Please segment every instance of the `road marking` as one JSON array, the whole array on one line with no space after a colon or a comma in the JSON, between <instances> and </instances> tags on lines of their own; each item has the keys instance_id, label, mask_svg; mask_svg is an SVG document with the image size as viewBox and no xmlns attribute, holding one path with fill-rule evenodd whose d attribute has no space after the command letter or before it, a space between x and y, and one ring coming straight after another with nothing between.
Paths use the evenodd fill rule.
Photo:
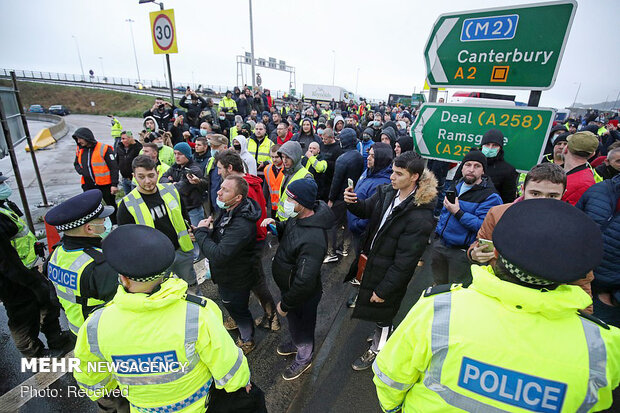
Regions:
<instances>
[{"instance_id":1,"label":"road marking","mask_svg":"<svg viewBox=\"0 0 620 413\"><path fill-rule=\"evenodd\" d=\"M0 412L16 412L21 407L25 405L32 397L31 392L22 398L21 390L24 385L35 390L39 390L47 388L61 377L67 373L65 372L38 372L0 397ZM70 358L74 357L73 350L64 356L64 358Z\"/></svg>"}]
</instances>

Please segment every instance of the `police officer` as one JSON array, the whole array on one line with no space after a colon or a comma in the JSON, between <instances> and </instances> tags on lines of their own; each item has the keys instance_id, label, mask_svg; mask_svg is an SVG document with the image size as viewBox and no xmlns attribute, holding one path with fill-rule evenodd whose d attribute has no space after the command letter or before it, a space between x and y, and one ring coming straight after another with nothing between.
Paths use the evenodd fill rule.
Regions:
<instances>
[{"instance_id":1,"label":"police officer","mask_svg":"<svg viewBox=\"0 0 620 413\"><path fill-rule=\"evenodd\" d=\"M74 354L80 359L80 371L73 372L77 381L93 400L98 399L97 389L113 389L118 385L131 404L133 412L170 412L175 411L204 412L209 402L209 392L212 385L227 392L251 388L249 366L241 350L237 348L222 324L222 313L212 300L186 294L188 285L182 280L168 277L167 270L175 259L175 248L162 232L148 226L128 224L115 229L103 243L104 257L118 273L121 284L113 302L95 311L80 330ZM110 363L125 361L116 373L107 369L87 370L88 363L104 361ZM144 250L151 251L149 255L142 254Z\"/></svg>"},{"instance_id":2,"label":"police officer","mask_svg":"<svg viewBox=\"0 0 620 413\"><path fill-rule=\"evenodd\" d=\"M601 234L596 224L578 209L555 199L534 199L516 203L508 209L494 230L493 240L498 259L492 267L472 266L473 282L467 289L455 284L430 287L412 309L377 357L373 366L378 397L384 411L461 411L494 412L505 411L586 412L606 409L612 404L612 390L618 386L620 378L620 331L581 311L593 301L579 286L565 284L583 277L600 263L603 254Z\"/></svg>"},{"instance_id":3,"label":"police officer","mask_svg":"<svg viewBox=\"0 0 620 413\"><path fill-rule=\"evenodd\" d=\"M55 300L51 300L51 287L35 266L39 256L44 256L43 244L37 243L35 237L21 218L22 213L16 205L8 199L13 192L5 180L9 179L0 172L0 298L7 312L8 326L18 350L26 357L59 356L73 344L69 333L61 332L59 321L60 306ZM41 330L46 336L50 351L46 351L45 346L38 337Z\"/></svg>"},{"instance_id":4,"label":"police officer","mask_svg":"<svg viewBox=\"0 0 620 413\"><path fill-rule=\"evenodd\" d=\"M109 217L114 213L114 207L102 205L102 193L96 188L73 197L50 210L45 217L46 222L65 234L50 257L47 267L48 277L55 287L57 296L65 311L70 330L75 334L93 308L110 300L116 292L118 274L106 263L100 248L102 239L110 232L112 226Z\"/></svg>"}]
</instances>

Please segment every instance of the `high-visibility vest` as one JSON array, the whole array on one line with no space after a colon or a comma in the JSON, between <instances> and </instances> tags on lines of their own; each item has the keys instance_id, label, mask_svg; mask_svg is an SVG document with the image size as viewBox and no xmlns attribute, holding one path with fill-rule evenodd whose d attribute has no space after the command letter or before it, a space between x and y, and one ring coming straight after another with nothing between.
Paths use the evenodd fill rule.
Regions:
<instances>
[{"instance_id":1,"label":"high-visibility vest","mask_svg":"<svg viewBox=\"0 0 620 413\"><path fill-rule=\"evenodd\" d=\"M170 147L165 145L158 149L158 158L160 162L160 163L164 163L168 165L169 166L173 166L175 163L174 149Z\"/></svg>"},{"instance_id":2,"label":"high-visibility vest","mask_svg":"<svg viewBox=\"0 0 620 413\"><path fill-rule=\"evenodd\" d=\"M17 226L18 230L17 234L12 237L10 241L17 252L23 264L28 268L32 268L37 261L37 257L34 246L37 240L33 233L29 229L26 223L13 211L7 208L0 207L0 213L6 216Z\"/></svg>"},{"instance_id":3,"label":"high-visibility vest","mask_svg":"<svg viewBox=\"0 0 620 413\"><path fill-rule=\"evenodd\" d=\"M280 187L279 196L277 215L280 221L284 221L288 219L284 213L284 203L288 197L286 194L286 188L293 182L299 179L303 179L311 173L305 168L301 167L288 181L284 187L284 179L283 179Z\"/></svg>"},{"instance_id":4,"label":"high-visibility vest","mask_svg":"<svg viewBox=\"0 0 620 413\"><path fill-rule=\"evenodd\" d=\"M214 166L216 166L215 161L215 157L213 156L210 158L209 159L205 168L205 177L209 175Z\"/></svg>"},{"instance_id":5,"label":"high-visibility vest","mask_svg":"<svg viewBox=\"0 0 620 413\"><path fill-rule=\"evenodd\" d=\"M620 331L615 327L607 328L587 317L578 315L577 309L584 308L593 301L578 285L560 285L555 290L533 289L500 280L489 266L483 267L472 265L473 282L467 289L456 285L429 291L415 305L379 353L373 365L374 379L380 403L384 411L423 412L427 413L460 411L475 412L585 412L604 410L612 404L612 389L617 386L620 372Z\"/></svg>"},{"instance_id":6,"label":"high-visibility vest","mask_svg":"<svg viewBox=\"0 0 620 413\"><path fill-rule=\"evenodd\" d=\"M157 184L158 183L159 183L163 175L170 167L170 166L164 163L160 163L160 164L156 166L156 170L158 174ZM137 186L137 182L134 176L132 179L133 184Z\"/></svg>"},{"instance_id":7,"label":"high-visibility vest","mask_svg":"<svg viewBox=\"0 0 620 413\"><path fill-rule=\"evenodd\" d=\"M118 120L117 118L113 118L113 122L114 122L111 128L111 134L112 138L119 138L121 135L122 130L122 126Z\"/></svg>"},{"instance_id":8,"label":"high-visibility vest","mask_svg":"<svg viewBox=\"0 0 620 413\"><path fill-rule=\"evenodd\" d=\"M223 110L223 108L229 108L229 110L225 113L232 113L237 110L237 105L235 101L231 98L223 97L225 98L222 98L218 106L218 112Z\"/></svg>"},{"instance_id":9,"label":"high-visibility vest","mask_svg":"<svg viewBox=\"0 0 620 413\"><path fill-rule=\"evenodd\" d=\"M113 151L112 147L106 144L99 142L97 143L92 151L91 165L95 180L95 184L99 186L108 185L112 183L110 170L105 161L105 154L107 150ZM78 146L76 152L78 163L81 168L89 167L82 165L82 154L85 149ZM85 184L84 175L81 178L81 183Z\"/></svg>"},{"instance_id":10,"label":"high-visibility vest","mask_svg":"<svg viewBox=\"0 0 620 413\"><path fill-rule=\"evenodd\" d=\"M271 203L271 207L274 211L278 209L279 197L280 188L284 177L283 168L281 168L277 176L274 175L273 167L273 163L271 163L265 167L264 171L265 175L265 179L269 189Z\"/></svg>"},{"instance_id":11,"label":"high-visibility vest","mask_svg":"<svg viewBox=\"0 0 620 413\"><path fill-rule=\"evenodd\" d=\"M166 208L168 215L177 234L179 245L182 251L187 252L193 250L193 244L190 237L182 214L181 207L180 196L173 184L164 184L158 183L157 188ZM154 221L149 209L137 187L122 199L128 211L132 216L137 224L144 225L155 228Z\"/></svg>"},{"instance_id":12,"label":"high-visibility vest","mask_svg":"<svg viewBox=\"0 0 620 413\"><path fill-rule=\"evenodd\" d=\"M302 162L303 164L303 159L307 159L305 166L305 168L313 174L313 177L315 174L311 171L313 170L317 172L318 173L324 173L327 169L327 161L318 159L317 156L312 156L308 158L304 157L302 158Z\"/></svg>"},{"instance_id":13,"label":"high-visibility vest","mask_svg":"<svg viewBox=\"0 0 620 413\"><path fill-rule=\"evenodd\" d=\"M250 138L247 141L248 145L247 150L257 162L258 165L264 162L271 162L270 149L272 145L273 147L273 143L268 137L264 137L263 141L258 145L254 139Z\"/></svg>"},{"instance_id":14,"label":"high-visibility vest","mask_svg":"<svg viewBox=\"0 0 620 413\"><path fill-rule=\"evenodd\" d=\"M208 405L210 386L214 383L216 387L231 393L247 385L250 377L247 360L223 326L221 312L213 301L200 297L186 295L187 285L183 280L171 278L161 284L160 289L152 294L132 294L119 287L113 301L93 312L80 330L75 347L75 357L80 360L80 368L73 371L76 381L91 399L95 400L101 397L101 392L118 387L131 405L131 411L148 413L163 412L203 413Z\"/></svg>"},{"instance_id":15,"label":"high-visibility vest","mask_svg":"<svg viewBox=\"0 0 620 413\"><path fill-rule=\"evenodd\" d=\"M69 328L76 336L80 327L84 322L84 318L83 307L95 307L105 302L94 298L84 298L81 293L80 286L82 273L87 266L95 260L84 249L72 250L66 250L63 245L59 245L54 251L51 256L48 263L47 272L49 280L53 283L58 299L64 310L68 321ZM103 253L97 247L92 249L98 252Z\"/></svg>"}]
</instances>

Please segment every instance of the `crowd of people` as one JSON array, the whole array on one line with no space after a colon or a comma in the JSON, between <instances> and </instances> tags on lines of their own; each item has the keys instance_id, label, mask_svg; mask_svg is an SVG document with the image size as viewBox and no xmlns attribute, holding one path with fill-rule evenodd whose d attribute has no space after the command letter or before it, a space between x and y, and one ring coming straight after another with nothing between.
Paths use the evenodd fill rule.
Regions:
<instances>
[{"instance_id":1,"label":"crowd of people","mask_svg":"<svg viewBox=\"0 0 620 413\"><path fill-rule=\"evenodd\" d=\"M586 353L585 372L597 346L607 350L607 363L585 378L576 373L564 395L567 405L575 404L592 375L602 376L586 399L586 410L611 406L611 392L620 381L620 260L620 134L617 117L606 119L598 114L553 125L541 163L520 174L505 160L504 135L498 128L485 131L480 144L456 163L424 159L416 152L409 131L416 116L416 108L348 102L278 104L267 91L246 88L228 91L217 106L188 88L178 108L160 98L144 113L143 130L130 132L111 116L113 147L99 142L88 128L79 128L72 134L77 144L75 164L84 192L49 211L44 219L65 234L48 259L46 272L77 340L74 352L81 362L111 360L123 354L152 353L178 347L177 356L195 367L185 376L146 374L143 382L128 375L76 374L77 383L89 391L117 386L136 388L147 382L164 389L160 400L150 391L136 391L127 398L134 408L204 405L210 385L260 404L259 390L250 383L246 355L256 348L255 327L278 331L284 318L289 331L274 351L296 358L281 374L286 381L300 377L312 365L317 309L322 296L321 268L353 255L345 280L354 285L347 305L353 308L352 317L377 323L365 352L350 362L355 371L373 367L379 400L384 411L439 406L444 402L469 411L487 395L495 409L517 404L491 397L487 381L478 393L462 379L478 379L484 366L473 361L459 379L456 369L448 379L441 375L442 364L457 364L451 353L481 359L493 352L494 374L528 363L558 381L570 373L550 348L540 352L537 363L522 356L539 348L542 332L557 330L557 342L580 342L572 347ZM32 296L30 313L51 305L39 297L48 286L32 268L32 253L25 247L23 223L0 183L0 223L3 227L3 253L14 262L4 243L24 262L7 279ZM11 330L19 350L29 358L47 352L38 338L39 324L9 305L6 309L15 327ZM434 282L394 333L394 321L416 268L424 264L429 259ZM57 308L44 328L51 351L72 346L71 337L59 332ZM222 320L221 309L200 296L199 284L212 281L229 316ZM279 241L270 272L266 275L261 262L269 236ZM589 320L583 329L600 341L582 343L579 319ZM261 304L262 314L250 313L251 292ZM121 405L123 399L99 398L100 407ZM529 338L516 344L503 326ZM276 301L266 279L273 277L281 298ZM170 381L184 387L182 397L169 391ZM489 350L498 339L507 351ZM29 274L28 282L18 281L20 270ZM502 364L511 344L517 350ZM549 406L561 396L544 396ZM227 331L238 331L234 345ZM142 349L123 345L140 342Z\"/></svg>"}]
</instances>

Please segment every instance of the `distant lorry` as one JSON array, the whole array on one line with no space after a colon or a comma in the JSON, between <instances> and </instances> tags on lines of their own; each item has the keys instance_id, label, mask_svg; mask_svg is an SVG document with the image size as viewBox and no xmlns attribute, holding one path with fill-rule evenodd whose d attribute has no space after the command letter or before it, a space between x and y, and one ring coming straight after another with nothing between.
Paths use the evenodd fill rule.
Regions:
<instances>
[{"instance_id":1,"label":"distant lorry","mask_svg":"<svg viewBox=\"0 0 620 413\"><path fill-rule=\"evenodd\" d=\"M333 98L337 102L345 101L348 102L351 100L357 101L354 93L350 92L343 88L338 86L314 84L303 84L303 94L305 99L308 100L331 102Z\"/></svg>"}]
</instances>

